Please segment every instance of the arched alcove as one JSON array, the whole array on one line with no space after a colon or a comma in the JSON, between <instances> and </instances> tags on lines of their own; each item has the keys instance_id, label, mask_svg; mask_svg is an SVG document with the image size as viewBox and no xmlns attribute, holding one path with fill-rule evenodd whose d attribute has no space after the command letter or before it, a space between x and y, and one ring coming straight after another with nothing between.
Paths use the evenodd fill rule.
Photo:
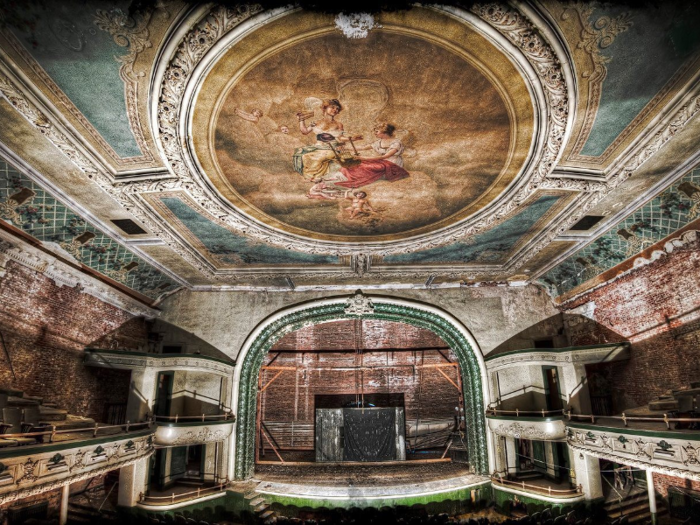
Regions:
<instances>
[{"instance_id":1,"label":"arched alcove","mask_svg":"<svg viewBox=\"0 0 700 525\"><path fill-rule=\"evenodd\" d=\"M246 479L252 476L254 471L257 390L259 373L265 357L271 347L286 334L305 326L336 320L362 318L401 322L432 331L450 346L457 357L462 375L463 393L467 427L467 439L470 461L477 473L485 474L489 473L489 459L484 411L485 366L482 355L473 337L463 325L450 314L434 306L395 298L378 296L365 296L358 292L352 297L340 297L320 300L295 306L276 313L266 319L249 335L241 350L235 376L237 389L234 393L237 410L237 422L235 436L235 464L233 472L234 479Z\"/></svg>"}]
</instances>

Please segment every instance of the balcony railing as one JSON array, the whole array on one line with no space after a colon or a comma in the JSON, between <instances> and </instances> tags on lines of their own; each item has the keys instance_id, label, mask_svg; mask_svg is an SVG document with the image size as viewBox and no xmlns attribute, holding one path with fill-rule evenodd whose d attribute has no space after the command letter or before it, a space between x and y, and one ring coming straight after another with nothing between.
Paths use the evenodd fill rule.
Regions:
<instances>
[{"instance_id":1,"label":"balcony railing","mask_svg":"<svg viewBox=\"0 0 700 525\"><path fill-rule=\"evenodd\" d=\"M658 424L665 424L666 428L671 430L671 423L689 423L692 430L700 427L700 418L685 417L687 418L670 417L666 412L661 417L655 416L627 416L624 412L619 416L607 416L593 415L573 414L570 410L563 413L571 421L572 419L581 420L595 424L597 419L604 420L621 421L627 428L629 422L650 422Z\"/></svg>"},{"instance_id":2,"label":"balcony railing","mask_svg":"<svg viewBox=\"0 0 700 525\"><path fill-rule=\"evenodd\" d=\"M500 476L491 476L491 480L493 484L520 490L536 494L544 495L556 498L571 498L583 495L581 484L571 489L554 489L549 486L540 486L526 483L523 481L519 481L509 480Z\"/></svg>"},{"instance_id":3,"label":"balcony railing","mask_svg":"<svg viewBox=\"0 0 700 525\"><path fill-rule=\"evenodd\" d=\"M91 434L91 437L97 437L102 430L104 436L106 430L111 430L120 429L120 432L111 432L106 434L113 435L117 435L123 432L127 433L132 431L150 428L152 422L148 421L139 423L129 423L118 425L100 425L98 424L82 427L58 430L56 426L43 426L51 430L34 431L25 433L0 434L0 442L5 441L11 441L16 438L28 438L35 439L38 444L43 444L48 436L48 443L78 441L86 438L83 434ZM69 434L81 434L80 436L70 437Z\"/></svg>"},{"instance_id":4,"label":"balcony railing","mask_svg":"<svg viewBox=\"0 0 700 525\"><path fill-rule=\"evenodd\" d=\"M629 427L629 422L642 422L664 425L670 431L672 423L689 423L689 429L700 429L700 418L690 417L669 417L669 413L665 413L661 416L628 416L624 412L620 415L616 416L585 414L574 414L570 409L544 410L521 410L517 408L513 410L502 410L493 408L489 408L485 411L487 416L544 417L548 417L565 416L569 421L580 421L595 424L597 420L606 420L622 422L625 427Z\"/></svg>"},{"instance_id":5,"label":"balcony railing","mask_svg":"<svg viewBox=\"0 0 700 525\"><path fill-rule=\"evenodd\" d=\"M195 490L183 493L173 493L168 496L152 496L141 493L139 497L139 503L148 506L166 506L184 502L198 499L207 496L223 492L229 486L229 480L225 480L224 482L210 487L198 488Z\"/></svg>"},{"instance_id":6,"label":"balcony railing","mask_svg":"<svg viewBox=\"0 0 700 525\"><path fill-rule=\"evenodd\" d=\"M177 423L179 422L183 423L204 422L235 420L234 414L230 413L226 413L224 414L210 415L184 416L177 415L171 416L154 416L153 419L156 423L160 422L167 423Z\"/></svg>"},{"instance_id":7,"label":"balcony railing","mask_svg":"<svg viewBox=\"0 0 700 525\"><path fill-rule=\"evenodd\" d=\"M502 410L490 408L486 410L486 415L498 416L533 417L553 417L566 415L566 411L564 409L550 410L520 410L516 408L515 410Z\"/></svg>"}]
</instances>

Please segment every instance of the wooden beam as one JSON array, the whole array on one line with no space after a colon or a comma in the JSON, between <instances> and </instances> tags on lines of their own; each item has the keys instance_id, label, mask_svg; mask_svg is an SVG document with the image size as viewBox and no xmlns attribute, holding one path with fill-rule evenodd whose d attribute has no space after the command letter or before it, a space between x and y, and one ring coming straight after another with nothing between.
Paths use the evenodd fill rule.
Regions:
<instances>
[{"instance_id":1,"label":"wooden beam","mask_svg":"<svg viewBox=\"0 0 700 525\"><path fill-rule=\"evenodd\" d=\"M439 368L437 368L437 371L445 377L458 391L460 391L460 387Z\"/></svg>"},{"instance_id":2,"label":"wooden beam","mask_svg":"<svg viewBox=\"0 0 700 525\"><path fill-rule=\"evenodd\" d=\"M284 371L285 370L280 370L270 379L268 383L264 385L260 391L260 393L264 392Z\"/></svg>"},{"instance_id":3,"label":"wooden beam","mask_svg":"<svg viewBox=\"0 0 700 525\"><path fill-rule=\"evenodd\" d=\"M267 440L268 443L271 447L273 451L277 456L280 461L280 462L285 463L285 462L272 442L268 436L266 431L263 426L261 429L263 437Z\"/></svg>"}]
</instances>

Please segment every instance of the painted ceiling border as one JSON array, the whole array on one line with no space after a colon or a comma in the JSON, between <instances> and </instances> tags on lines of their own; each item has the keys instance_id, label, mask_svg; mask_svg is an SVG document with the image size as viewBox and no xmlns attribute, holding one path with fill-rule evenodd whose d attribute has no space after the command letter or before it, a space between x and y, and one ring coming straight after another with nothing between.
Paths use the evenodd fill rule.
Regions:
<instances>
[{"instance_id":1,"label":"painted ceiling border","mask_svg":"<svg viewBox=\"0 0 700 525\"><path fill-rule=\"evenodd\" d=\"M40 186L48 193L67 207L73 210L94 227L133 253L180 285L190 287L190 283L154 259L122 236L114 232L114 226L106 223L97 217L90 211L66 194L61 189L18 156L0 140L0 156L15 169ZM154 240L149 238L137 239L152 246ZM159 240L158 244L163 244Z\"/></svg>"},{"instance_id":2,"label":"painted ceiling border","mask_svg":"<svg viewBox=\"0 0 700 525\"><path fill-rule=\"evenodd\" d=\"M627 217L635 213L649 202L665 191L688 173L700 167L700 149L694 155L687 159L659 181L648 189L627 206L610 216L591 233L587 235L573 235L569 236L561 235L554 240L561 241L573 241L578 243L564 252L558 257L539 269L532 277L533 280L537 279L604 235L618 223Z\"/></svg>"},{"instance_id":3,"label":"painted ceiling border","mask_svg":"<svg viewBox=\"0 0 700 525\"><path fill-rule=\"evenodd\" d=\"M131 51L124 56L115 58L122 59L128 57L133 59L122 63L119 74L124 83L125 109L135 143L142 152L141 156L121 157L43 68L16 37L6 28L1 34L12 50L25 62L26 66L21 65L3 53L5 61L14 69L15 73L22 76L26 85L31 87L34 95L42 100L55 116L65 118L49 95L29 79L25 68L35 75L46 87L47 92L66 108L68 114L82 126L87 134L103 151L116 168L133 167L142 168L159 167L152 164L158 159L153 156L148 147L142 130L142 126L137 107L137 81L123 71L136 60L139 53L147 45L153 45L148 39L149 35L146 27L141 28L136 20L131 19L136 25L132 27L125 24L121 29L127 41L141 48L132 55ZM105 159L88 140L83 140L83 145L92 149L95 154ZM148 13L141 21L147 24L152 14ZM107 32L113 36L112 30L119 30L115 23ZM141 29L146 29L145 41L143 34L139 35ZM86 139L80 134L81 139Z\"/></svg>"}]
</instances>

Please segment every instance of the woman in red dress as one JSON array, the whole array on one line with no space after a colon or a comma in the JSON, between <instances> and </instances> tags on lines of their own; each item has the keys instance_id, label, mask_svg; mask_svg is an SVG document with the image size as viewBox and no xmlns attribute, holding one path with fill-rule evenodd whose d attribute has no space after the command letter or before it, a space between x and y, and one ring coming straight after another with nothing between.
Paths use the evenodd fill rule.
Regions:
<instances>
[{"instance_id":1,"label":"woman in red dress","mask_svg":"<svg viewBox=\"0 0 700 525\"><path fill-rule=\"evenodd\" d=\"M374 131L377 140L370 145L356 148L359 150L373 150L377 156L359 158L359 164L341 167L341 171L346 181L333 181L335 185L350 188L357 188L368 185L380 180L386 180L392 182L409 177L409 173L404 169L402 155L404 147L399 139L393 137L395 126L384 123L377 126Z\"/></svg>"}]
</instances>

